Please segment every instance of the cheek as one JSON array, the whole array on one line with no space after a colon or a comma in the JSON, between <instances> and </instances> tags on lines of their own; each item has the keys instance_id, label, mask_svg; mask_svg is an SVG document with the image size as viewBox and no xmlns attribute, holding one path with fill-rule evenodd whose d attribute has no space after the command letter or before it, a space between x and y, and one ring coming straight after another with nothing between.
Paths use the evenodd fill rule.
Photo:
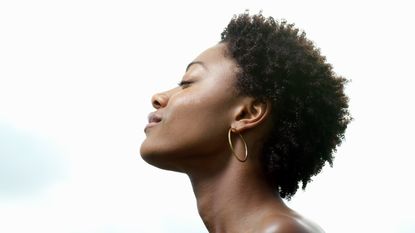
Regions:
<instances>
[{"instance_id":1,"label":"cheek","mask_svg":"<svg viewBox=\"0 0 415 233\"><path fill-rule=\"evenodd\" d=\"M225 104L223 100L212 98L212 95L207 96L201 95L194 97L186 94L186 97L180 98L179 97L171 99L168 106L163 114L163 120L155 127L150 129L146 139L143 143L141 149L142 154L153 154L168 155L174 157L178 156L182 157L196 154L200 155L210 153L219 148L222 148L227 142L228 119Z\"/></svg>"},{"instance_id":2,"label":"cheek","mask_svg":"<svg viewBox=\"0 0 415 233\"><path fill-rule=\"evenodd\" d=\"M189 131L200 131L199 134L204 134L227 126L225 125L230 123L229 118L230 100L223 95L222 92L218 93L214 88L207 88L204 90L195 88L191 94L180 96L175 99L172 99L169 109L166 122L166 126L173 127L186 135Z\"/></svg>"},{"instance_id":3,"label":"cheek","mask_svg":"<svg viewBox=\"0 0 415 233\"><path fill-rule=\"evenodd\" d=\"M172 105L168 115L163 125L166 135L166 140L171 140L176 142L177 146L180 144L191 144L189 145L208 143L214 141L217 136L225 128L226 116L226 112L224 111L219 103L212 101L208 98L201 100L201 98L185 98L177 101L174 106Z\"/></svg>"}]
</instances>

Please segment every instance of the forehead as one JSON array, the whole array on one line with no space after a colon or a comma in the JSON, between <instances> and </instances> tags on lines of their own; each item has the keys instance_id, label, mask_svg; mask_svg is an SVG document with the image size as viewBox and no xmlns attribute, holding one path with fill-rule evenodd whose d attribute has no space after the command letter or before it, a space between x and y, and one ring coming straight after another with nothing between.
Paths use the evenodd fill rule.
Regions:
<instances>
[{"instance_id":1,"label":"forehead","mask_svg":"<svg viewBox=\"0 0 415 233\"><path fill-rule=\"evenodd\" d=\"M233 59L229 58L231 57L226 56L226 50L227 52L226 44L222 43L220 43L216 45L207 49L200 54L200 55L195 58L194 62L199 62L203 63L209 71L218 71L225 72L229 74L235 73L237 70L237 66Z\"/></svg>"},{"instance_id":2,"label":"forehead","mask_svg":"<svg viewBox=\"0 0 415 233\"><path fill-rule=\"evenodd\" d=\"M222 43L219 43L207 49L200 54L196 59L206 59L223 57L223 58L225 57L226 45Z\"/></svg>"},{"instance_id":3,"label":"forehead","mask_svg":"<svg viewBox=\"0 0 415 233\"><path fill-rule=\"evenodd\" d=\"M207 49L197 56L195 60L193 61L198 61L203 62L209 69L209 66L220 65L232 69L236 68L236 64L235 63L230 57L226 56L226 53L227 49L225 44L221 43Z\"/></svg>"}]
</instances>

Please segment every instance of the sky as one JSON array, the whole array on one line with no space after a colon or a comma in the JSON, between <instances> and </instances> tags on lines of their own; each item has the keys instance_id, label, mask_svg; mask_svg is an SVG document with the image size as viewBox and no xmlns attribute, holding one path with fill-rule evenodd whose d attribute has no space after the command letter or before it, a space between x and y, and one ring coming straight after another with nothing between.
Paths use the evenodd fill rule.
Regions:
<instances>
[{"instance_id":1,"label":"sky","mask_svg":"<svg viewBox=\"0 0 415 233\"><path fill-rule=\"evenodd\" d=\"M406 233L415 232L415 189L412 184L415 177L413 139L415 114L413 110L415 95L413 61L415 34L413 9L409 1L243 1L154 1L92 0L52 1L2 0L0 4L0 232L11 233L41 232L46 233L184 233L207 232L199 217L190 183L185 175L155 168L142 161L139 154L139 147L145 136L143 130L147 120L147 114L152 110L150 99L153 94L175 86L181 78L188 63L204 50L218 42L222 31L233 15L249 9L253 14L263 10L264 15L287 20L306 32L338 74L352 80L345 89L350 98L350 109L354 119L347 130L345 140L336 153L333 167L327 166L314 178L305 191L300 191L286 204L319 224L328 232L346 233L351 232Z\"/></svg>"}]
</instances>

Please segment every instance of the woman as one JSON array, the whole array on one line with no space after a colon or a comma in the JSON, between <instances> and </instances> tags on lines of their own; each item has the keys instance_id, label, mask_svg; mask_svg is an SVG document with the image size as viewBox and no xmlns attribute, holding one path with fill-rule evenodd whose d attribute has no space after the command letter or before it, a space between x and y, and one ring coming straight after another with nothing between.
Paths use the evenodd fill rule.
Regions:
<instances>
[{"instance_id":1,"label":"woman","mask_svg":"<svg viewBox=\"0 0 415 233\"><path fill-rule=\"evenodd\" d=\"M330 65L309 40L292 25L262 16L245 13L233 18L222 34L220 42L202 53L188 65L184 76L178 87L152 96L152 105L157 110L149 115L149 124L145 127L146 138L141 146L141 155L146 162L160 168L186 173L190 178L197 201L198 211L209 232L244 233L254 232L263 233L310 233L323 232L320 228L299 215L284 204L281 198L290 198L298 190L300 181L304 189L312 176L318 174L326 162L332 163L332 154L341 141L350 118L348 111L348 100L343 91L345 79L335 75Z\"/></svg>"}]
</instances>

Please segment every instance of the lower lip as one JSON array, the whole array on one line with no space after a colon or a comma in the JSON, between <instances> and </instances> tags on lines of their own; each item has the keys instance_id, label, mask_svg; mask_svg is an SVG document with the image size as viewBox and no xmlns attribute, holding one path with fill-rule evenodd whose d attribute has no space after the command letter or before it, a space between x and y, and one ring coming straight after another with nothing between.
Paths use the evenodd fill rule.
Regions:
<instances>
[{"instance_id":1,"label":"lower lip","mask_svg":"<svg viewBox=\"0 0 415 233\"><path fill-rule=\"evenodd\" d=\"M144 132L147 132L148 129L158 124L160 122L152 122L148 124L145 126Z\"/></svg>"}]
</instances>

